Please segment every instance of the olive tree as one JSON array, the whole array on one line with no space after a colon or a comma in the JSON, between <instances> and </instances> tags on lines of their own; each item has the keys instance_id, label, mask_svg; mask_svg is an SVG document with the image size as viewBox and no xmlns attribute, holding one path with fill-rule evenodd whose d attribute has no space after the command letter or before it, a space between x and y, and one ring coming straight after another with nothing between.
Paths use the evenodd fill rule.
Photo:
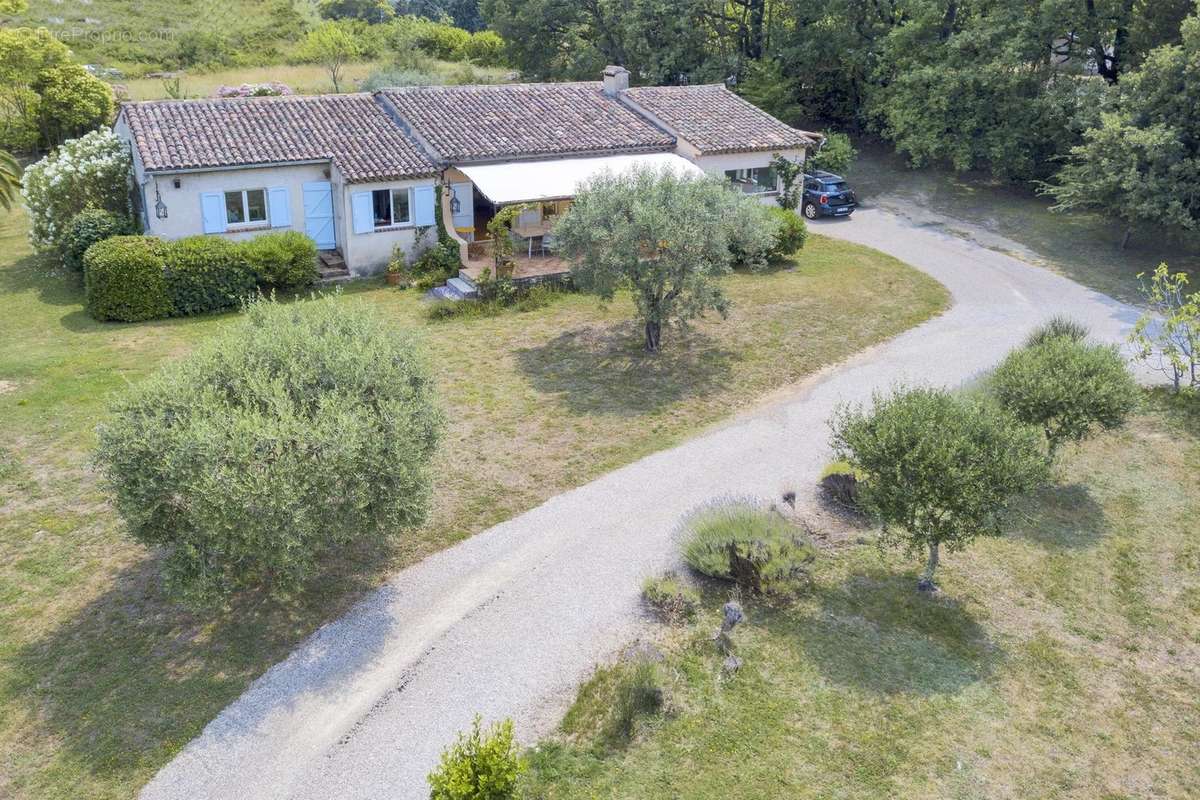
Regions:
<instances>
[{"instance_id":1,"label":"olive tree","mask_svg":"<svg viewBox=\"0 0 1200 800\"><path fill-rule=\"evenodd\" d=\"M1080 442L1096 430L1109 430L1121 426L1138 402L1138 387L1116 347L1090 343L1061 334L1013 351L997 368L990 381L990 386L1000 404L1019 421L1040 428L1045 436L1049 461L1053 460L1062 445L1071 442Z\"/></svg>"},{"instance_id":2,"label":"olive tree","mask_svg":"<svg viewBox=\"0 0 1200 800\"><path fill-rule=\"evenodd\" d=\"M1048 476L1036 429L1013 420L1006 412L977 398L962 398L942 390L901 388L888 395L875 394L871 409L860 405L839 407L831 421L834 451L861 477L857 498L858 505L882 524L882 542L904 545L910 552L927 551L927 562L917 588L932 591L942 545L953 551L964 547L980 535L999 535L1001 514L1013 498L1038 486Z\"/></svg>"},{"instance_id":3,"label":"olive tree","mask_svg":"<svg viewBox=\"0 0 1200 800\"><path fill-rule=\"evenodd\" d=\"M573 261L572 276L578 288L610 301L619 289L629 288L644 326L646 351L658 352L664 323L684 323L712 309L726 316L729 305L718 278L730 272L736 259L751 266L764 263L775 244L778 225L762 205L717 179L677 173L669 169L639 168L620 173L604 172L584 184L554 232L563 253Z\"/></svg>"},{"instance_id":4,"label":"olive tree","mask_svg":"<svg viewBox=\"0 0 1200 800\"><path fill-rule=\"evenodd\" d=\"M441 433L442 417L434 401L434 385L412 340L369 309L332 296L289 305L263 300L249 305L242 321L135 387L117 403L110 419L100 426L96 458L117 509L136 541L164 548L167 591L189 602L206 603L247 588L283 595L300 587L330 553L360 542L385 541L425 520L431 489L430 461Z\"/></svg>"},{"instance_id":5,"label":"olive tree","mask_svg":"<svg viewBox=\"0 0 1200 800\"><path fill-rule=\"evenodd\" d=\"M1139 274L1140 288L1149 310L1136 323L1129 339L1135 349L1135 356L1139 361L1158 360L1152 366L1171 378L1174 390L1177 394L1183 385L1200 389L1200 292L1187 292L1188 276L1183 272L1171 273L1165 263L1159 265L1148 281L1144 274Z\"/></svg>"}]
</instances>

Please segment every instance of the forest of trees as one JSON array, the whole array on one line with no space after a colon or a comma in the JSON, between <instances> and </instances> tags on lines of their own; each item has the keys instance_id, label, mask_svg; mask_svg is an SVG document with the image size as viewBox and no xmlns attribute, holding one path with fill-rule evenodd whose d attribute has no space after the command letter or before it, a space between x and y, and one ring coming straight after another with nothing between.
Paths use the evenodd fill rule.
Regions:
<instances>
[{"instance_id":1,"label":"forest of trees","mask_svg":"<svg viewBox=\"0 0 1200 800\"><path fill-rule=\"evenodd\" d=\"M1147 217L1192 228L1200 219L1200 27L1195 0L479 0L483 20L506 39L509 61L530 79L591 79L609 62L625 65L639 84L730 82L745 96L788 122L806 127L825 126L876 134L893 143L914 165L941 164L960 170L984 170L1008 180L1035 183L1063 208L1096 207L1134 222ZM1168 210L1132 206L1130 193L1171 197Z\"/></svg>"}]
</instances>

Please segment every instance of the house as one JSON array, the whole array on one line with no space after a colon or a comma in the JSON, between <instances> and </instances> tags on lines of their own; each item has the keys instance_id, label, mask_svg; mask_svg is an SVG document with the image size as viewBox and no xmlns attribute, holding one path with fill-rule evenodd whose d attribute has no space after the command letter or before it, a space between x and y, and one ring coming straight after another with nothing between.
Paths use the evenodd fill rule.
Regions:
<instances>
[{"instance_id":1,"label":"house","mask_svg":"<svg viewBox=\"0 0 1200 800\"><path fill-rule=\"evenodd\" d=\"M720 176L771 203L780 186L770 162L778 155L800 162L820 137L788 126L719 85L630 88L626 69L609 66L599 82L410 87L332 96L149 101L123 104L114 130L130 143L141 213L147 232L169 238L205 233L240 238L275 229L303 230L328 254L336 253L356 276L381 271L395 245L413 254L434 241L436 186L442 186L442 215L447 232L458 242L465 278L475 278L490 261L487 222L505 205L520 204L525 208L514 227L526 248L518 253L517 278L565 272L566 267L547 246L554 219L566 210L580 182L601 171L646 165Z\"/></svg>"}]
</instances>

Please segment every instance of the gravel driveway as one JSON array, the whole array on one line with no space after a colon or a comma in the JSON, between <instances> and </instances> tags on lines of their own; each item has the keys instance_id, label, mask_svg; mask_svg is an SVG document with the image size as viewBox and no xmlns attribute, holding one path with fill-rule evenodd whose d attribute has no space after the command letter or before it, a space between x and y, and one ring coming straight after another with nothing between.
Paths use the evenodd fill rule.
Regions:
<instances>
[{"instance_id":1,"label":"gravel driveway","mask_svg":"<svg viewBox=\"0 0 1200 800\"><path fill-rule=\"evenodd\" d=\"M904 381L957 386L990 367L1040 322L1058 312L1086 321L1097 337L1119 342L1139 314L1135 309L1014 258L934 229L918 227L883 211L863 209L850 221L816 222L817 232L878 248L922 269L950 288L954 305L947 313L818 376L785 397L669 451L660 452L562 495L405 570L260 678L159 773L140 795L147 800L163 798L427 798L425 779L443 747L479 713L486 719L513 717L524 742L550 729L590 669L635 637L641 623L638 591L643 578L674 564L672 535L682 514L716 496L732 493L774 499L789 488L807 494L828 457L826 420L838 401L867 399L873 389Z\"/></svg>"}]
</instances>

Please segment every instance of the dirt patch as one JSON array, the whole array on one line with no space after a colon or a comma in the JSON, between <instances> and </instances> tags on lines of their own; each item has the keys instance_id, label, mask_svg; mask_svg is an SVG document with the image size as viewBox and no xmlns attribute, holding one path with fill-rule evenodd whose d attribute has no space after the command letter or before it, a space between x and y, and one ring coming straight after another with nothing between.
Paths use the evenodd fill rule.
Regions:
<instances>
[{"instance_id":1,"label":"dirt patch","mask_svg":"<svg viewBox=\"0 0 1200 800\"><path fill-rule=\"evenodd\" d=\"M16 391L19 385L16 381L0 380L0 395L2 395Z\"/></svg>"}]
</instances>

